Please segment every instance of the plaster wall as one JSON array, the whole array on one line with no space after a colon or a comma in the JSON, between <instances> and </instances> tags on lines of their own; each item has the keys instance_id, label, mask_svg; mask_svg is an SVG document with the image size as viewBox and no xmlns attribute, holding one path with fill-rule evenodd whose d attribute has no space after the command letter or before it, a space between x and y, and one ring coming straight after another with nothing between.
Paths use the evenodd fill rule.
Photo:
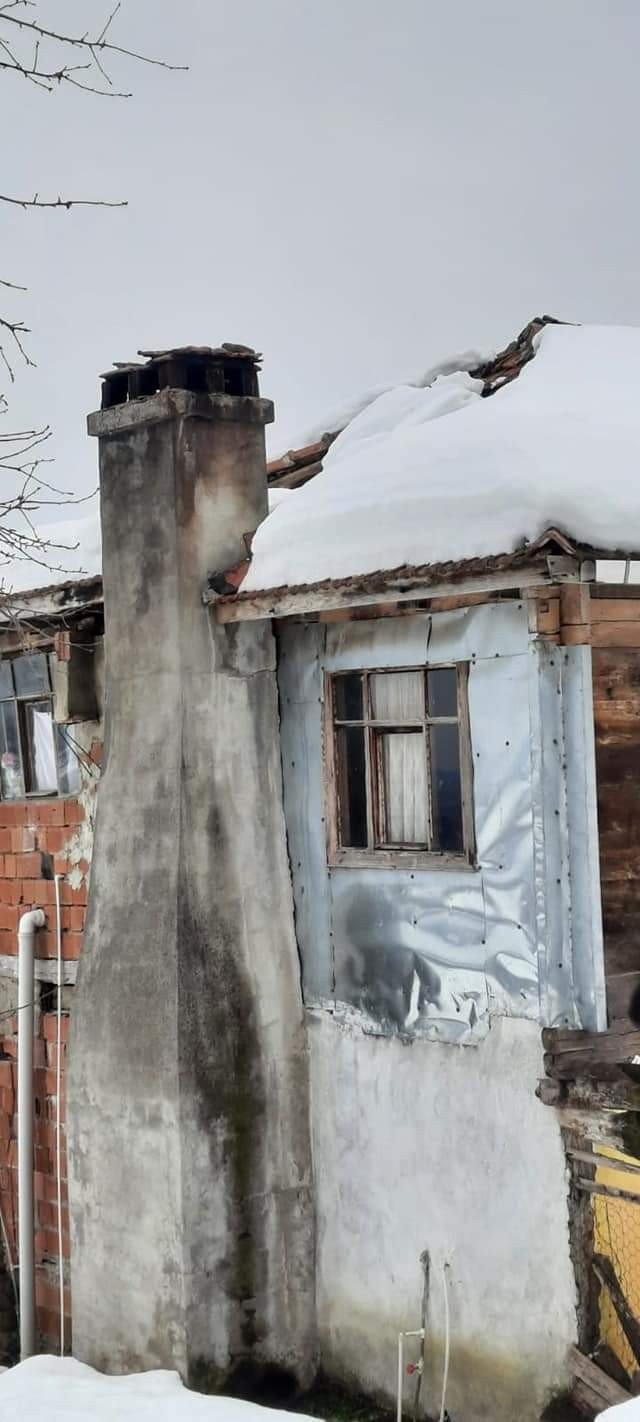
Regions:
<instances>
[{"instance_id":1,"label":"plaster wall","mask_svg":"<svg viewBox=\"0 0 640 1422\"><path fill-rule=\"evenodd\" d=\"M576 1336L575 1289L569 1250L565 1161L556 1115L534 1097L542 1066L539 1028L531 1021L499 1018L475 1050L421 1040L409 1045L394 1038L370 1035L323 1012L309 1012L315 1197L317 1216L317 1297L319 1344L323 1367L334 1377L391 1401L395 1393L398 1330L419 1328L422 1290L421 1251L429 1250L431 1263L427 1357L421 1404L430 1417L439 1414L444 1348L443 1265L448 1265L451 1324L451 1363L447 1405L451 1417L466 1422L537 1422L546 1397L567 1384L566 1353ZM410 1414L416 1380L405 1379L405 1404ZM415 1344L407 1346L407 1359L417 1359Z\"/></svg>"}]
</instances>

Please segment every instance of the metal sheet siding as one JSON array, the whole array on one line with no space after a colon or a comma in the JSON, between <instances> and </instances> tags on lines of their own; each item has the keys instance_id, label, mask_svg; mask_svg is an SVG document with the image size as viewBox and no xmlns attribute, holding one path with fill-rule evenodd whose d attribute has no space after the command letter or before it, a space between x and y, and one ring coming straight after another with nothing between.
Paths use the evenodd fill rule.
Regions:
<instances>
[{"instance_id":1,"label":"metal sheet siding","mask_svg":"<svg viewBox=\"0 0 640 1422\"><path fill-rule=\"evenodd\" d=\"M584 961L584 939L594 915L582 904L579 943L572 945L569 813L563 696L563 650L530 639L526 606L514 600L438 614L333 624L279 624L279 663L285 803L305 1001L348 1015L355 1013L366 1030L472 1043L486 1034L493 1014L592 1024L597 1016L592 981L598 950L589 949L591 968ZM324 672L353 668L421 665L449 661L469 661L469 705L474 777L474 803L478 868L426 869L327 868L322 730ZM580 718L574 706L571 722L571 757L576 776L580 777ZM588 852L590 874L598 837L583 834L575 842L575 854ZM572 948L581 953L581 972L575 973Z\"/></svg>"}]
</instances>

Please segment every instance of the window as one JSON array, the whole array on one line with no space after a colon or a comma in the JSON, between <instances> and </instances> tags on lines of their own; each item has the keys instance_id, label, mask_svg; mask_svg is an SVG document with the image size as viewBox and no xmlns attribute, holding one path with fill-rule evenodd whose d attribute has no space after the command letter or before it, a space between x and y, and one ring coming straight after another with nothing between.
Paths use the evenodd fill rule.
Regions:
<instances>
[{"instance_id":1,"label":"window","mask_svg":"<svg viewBox=\"0 0 640 1422\"><path fill-rule=\"evenodd\" d=\"M65 738L63 730L53 721L53 702L49 656L44 653L32 653L0 661L0 791L3 799L20 799L30 795L39 796L74 794L80 789L80 771L77 758Z\"/></svg>"},{"instance_id":2,"label":"window","mask_svg":"<svg viewBox=\"0 0 640 1422\"><path fill-rule=\"evenodd\" d=\"M467 664L418 669L350 672L328 676L327 704L330 723L327 741L329 780L329 850L331 863L384 864L414 860L431 864L452 858L470 860L474 851L471 797L472 771L467 708Z\"/></svg>"}]
</instances>

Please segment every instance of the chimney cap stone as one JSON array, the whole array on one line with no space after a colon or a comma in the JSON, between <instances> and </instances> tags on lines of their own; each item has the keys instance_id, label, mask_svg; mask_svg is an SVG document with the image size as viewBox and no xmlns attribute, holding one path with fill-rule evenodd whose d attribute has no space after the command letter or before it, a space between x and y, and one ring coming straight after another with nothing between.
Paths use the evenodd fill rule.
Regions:
<instances>
[{"instance_id":1,"label":"chimney cap stone","mask_svg":"<svg viewBox=\"0 0 640 1422\"><path fill-rule=\"evenodd\" d=\"M250 347L231 343L224 343L217 347L189 346L137 353L145 358L143 362L116 363L102 375L102 409L149 397L165 389L187 390L196 394L223 394L229 396L259 396L258 373L262 356Z\"/></svg>"}]
</instances>

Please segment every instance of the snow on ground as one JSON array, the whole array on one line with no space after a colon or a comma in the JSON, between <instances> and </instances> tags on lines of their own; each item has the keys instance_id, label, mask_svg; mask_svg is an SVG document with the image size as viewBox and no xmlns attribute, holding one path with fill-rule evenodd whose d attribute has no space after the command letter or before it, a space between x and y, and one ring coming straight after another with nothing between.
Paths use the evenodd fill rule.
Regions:
<instances>
[{"instance_id":1,"label":"snow on ground","mask_svg":"<svg viewBox=\"0 0 640 1422\"><path fill-rule=\"evenodd\" d=\"M117 1377L104 1375L73 1359L38 1355L0 1374L0 1417L19 1417L20 1422L264 1422L277 1422L291 1418L292 1414L221 1396L206 1396L186 1390L176 1372L156 1371Z\"/></svg>"},{"instance_id":2,"label":"snow on ground","mask_svg":"<svg viewBox=\"0 0 640 1422\"><path fill-rule=\"evenodd\" d=\"M595 1422L640 1422L640 1398L634 1398L629 1401L615 1406L606 1410L598 1415Z\"/></svg>"},{"instance_id":3,"label":"snow on ground","mask_svg":"<svg viewBox=\"0 0 640 1422\"><path fill-rule=\"evenodd\" d=\"M254 537L253 561L242 591L311 583L408 565L430 564L510 552L555 525L579 541L601 548L640 553L640 398L640 327L546 326L537 340L537 353L514 382L486 400L479 396L479 386L465 372L440 375L429 387L399 386L378 396L350 422L325 457L323 470L267 519Z\"/></svg>"}]
</instances>

